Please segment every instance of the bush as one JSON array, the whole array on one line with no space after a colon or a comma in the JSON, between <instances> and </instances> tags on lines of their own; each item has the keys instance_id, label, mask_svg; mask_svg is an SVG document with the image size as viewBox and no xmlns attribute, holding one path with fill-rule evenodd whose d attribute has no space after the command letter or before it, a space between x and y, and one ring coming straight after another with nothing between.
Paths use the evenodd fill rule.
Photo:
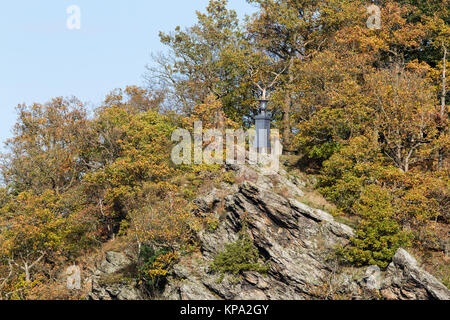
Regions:
<instances>
[{"instance_id":1,"label":"bush","mask_svg":"<svg viewBox=\"0 0 450 320\"><path fill-rule=\"evenodd\" d=\"M348 144L323 163L323 167L319 176L317 186L320 192L329 200L336 204L342 210L348 212L352 212L353 205L359 198L363 187L374 182L384 168L380 162L381 156L377 149L377 142L365 136L360 136L350 140Z\"/></svg>"},{"instance_id":2,"label":"bush","mask_svg":"<svg viewBox=\"0 0 450 320\"><path fill-rule=\"evenodd\" d=\"M351 239L349 247L338 249L339 255L347 261L359 266L364 265L377 265L384 269L388 265L398 248L409 246L411 235L403 230L394 217L395 209L392 203L392 198L390 194L387 190L375 185L364 188L361 197L355 206L355 210L362 216L362 220L356 231L356 237Z\"/></svg>"},{"instance_id":3,"label":"bush","mask_svg":"<svg viewBox=\"0 0 450 320\"><path fill-rule=\"evenodd\" d=\"M221 276L219 281L222 280L225 273L230 273L236 275L243 271L255 271L264 273L268 271L269 267L259 262L259 254L257 249L248 235L243 232L237 241L233 243L226 244L225 250L217 255L211 265L211 271L220 272Z\"/></svg>"},{"instance_id":4,"label":"bush","mask_svg":"<svg viewBox=\"0 0 450 320\"><path fill-rule=\"evenodd\" d=\"M232 185L236 182L236 178L234 173L229 171L223 174L223 178L222 181L228 184Z\"/></svg>"},{"instance_id":5,"label":"bush","mask_svg":"<svg viewBox=\"0 0 450 320\"><path fill-rule=\"evenodd\" d=\"M141 263L139 267L139 273L141 281L153 295L155 293L163 287L166 281L166 276L175 263L177 256L175 252L168 248L162 248L157 250L152 247L143 245L139 254Z\"/></svg>"}]
</instances>

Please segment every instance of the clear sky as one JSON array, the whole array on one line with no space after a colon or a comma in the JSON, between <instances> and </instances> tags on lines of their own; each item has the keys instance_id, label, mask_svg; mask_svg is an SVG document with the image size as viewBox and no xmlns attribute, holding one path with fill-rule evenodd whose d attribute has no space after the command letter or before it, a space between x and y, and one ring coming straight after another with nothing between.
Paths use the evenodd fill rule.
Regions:
<instances>
[{"instance_id":1,"label":"clear sky","mask_svg":"<svg viewBox=\"0 0 450 320\"><path fill-rule=\"evenodd\" d=\"M16 118L15 106L20 103L46 102L53 97L74 95L92 107L98 105L110 90L134 84L143 85L142 76L145 71L145 65L151 62L150 53L160 51L165 48L160 44L158 35L159 31L171 32L176 26L187 27L196 22L195 10L204 11L210 0L27 0L2 1L0 8L0 151L3 150L3 142L9 137ZM67 29L67 21L70 16L66 11L70 5L77 5L81 10L81 30L71 30ZM240 16L251 13L254 9L244 0L229 0L229 7L237 10Z\"/></svg>"}]
</instances>

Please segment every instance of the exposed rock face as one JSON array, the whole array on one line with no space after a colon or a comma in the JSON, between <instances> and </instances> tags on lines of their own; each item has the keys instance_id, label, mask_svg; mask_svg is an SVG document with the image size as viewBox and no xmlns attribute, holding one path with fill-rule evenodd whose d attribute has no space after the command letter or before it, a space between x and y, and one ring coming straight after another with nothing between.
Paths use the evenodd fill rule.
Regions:
<instances>
[{"instance_id":1,"label":"exposed rock face","mask_svg":"<svg viewBox=\"0 0 450 320\"><path fill-rule=\"evenodd\" d=\"M81 271L79 267L75 265L71 265L73 266L70 266L66 269L65 276L67 276L66 283L67 288L71 290L80 290L81 288Z\"/></svg>"},{"instance_id":2,"label":"exposed rock face","mask_svg":"<svg viewBox=\"0 0 450 320\"><path fill-rule=\"evenodd\" d=\"M298 181L292 182L284 172L274 178L288 189L290 194L282 196L274 192L274 185L271 179L246 166L230 166L242 182L238 187L234 186L230 190L231 194L222 199L217 198L217 190L198 200L200 211L207 212L214 212L215 204L224 201L225 213L221 215L221 221L215 232L205 231L200 234L201 252L197 255L183 258L175 267L163 294L163 298L188 300L199 299L332 299L346 298L359 299L380 298L380 289L383 297L389 299L449 299L449 290L430 275L417 267L414 259L402 249L398 251L383 280L382 274L377 266L371 266L366 270L353 268L345 271L338 267L333 254L337 245L345 245L353 234L353 230L346 225L339 223L328 213L308 206L298 201L295 197L303 194L299 188L303 184ZM246 220L247 230L259 252L271 267L266 276L256 272L243 272L239 277L227 276L219 283L220 275L211 271L209 266L216 255L224 250L226 244L236 241L243 225Z\"/></svg>"},{"instance_id":3,"label":"exposed rock face","mask_svg":"<svg viewBox=\"0 0 450 320\"><path fill-rule=\"evenodd\" d=\"M365 286L370 290L379 290L381 286L381 271L379 267L375 265L373 266L369 266L366 271L365 276L363 279L364 283L365 281Z\"/></svg>"},{"instance_id":4,"label":"exposed rock face","mask_svg":"<svg viewBox=\"0 0 450 320\"><path fill-rule=\"evenodd\" d=\"M110 251L106 253L106 258L102 260L98 268L92 278L92 288L89 294L89 299L94 300L142 300L143 297L134 279L125 279L122 273L125 270L133 266L134 262L123 253Z\"/></svg>"},{"instance_id":5,"label":"exposed rock face","mask_svg":"<svg viewBox=\"0 0 450 320\"><path fill-rule=\"evenodd\" d=\"M388 267L385 280L381 292L386 299L396 299L400 300L413 299L418 300L431 299L450 300L450 291L434 277L419 267L416 260L406 251L403 249L399 249L396 253L391 264Z\"/></svg>"},{"instance_id":6,"label":"exposed rock face","mask_svg":"<svg viewBox=\"0 0 450 320\"><path fill-rule=\"evenodd\" d=\"M337 244L345 244L353 234L352 228L335 221L331 215L323 211L311 208L293 198L286 198L271 191L269 182L257 183L267 177L261 176L247 168L238 168L237 172L253 178L256 183L244 181L235 193L224 198L226 214L218 228L213 232L204 231L200 236L202 243L202 256L195 259L187 258L177 265L163 296L173 299L305 299L317 296L324 283L329 283L334 274L333 263L329 261ZM239 282L227 275L222 282L218 282L219 275L209 272L209 265L216 255L224 249L225 244L236 241L241 230L243 221L246 221L249 233L260 253L270 265L269 273L264 276L256 272L244 272ZM291 195L295 196L303 193L293 184L289 184Z\"/></svg>"},{"instance_id":7,"label":"exposed rock face","mask_svg":"<svg viewBox=\"0 0 450 320\"><path fill-rule=\"evenodd\" d=\"M302 195L303 182L291 178L285 173L269 176L261 174L255 169L245 166L229 166L241 183L226 187L222 190L215 189L196 200L197 214L203 216L213 214L221 220L214 231L203 230L199 235L201 246L200 252L182 257L169 276L162 298L187 300L232 299L240 300L253 299L261 300L343 299L371 299L375 298L396 299L450 299L449 290L437 280L418 266L416 261L403 249L399 249L386 272L382 272L375 265L364 269L340 267L334 254L337 245L345 245L354 234L350 227L338 222L327 212L309 207L295 198ZM134 280L123 281L117 276L134 263L124 253L108 252L105 259L100 263L92 281L91 299L105 299L134 300L143 298ZM211 271L210 265L216 255L223 251L226 244L236 242L245 222L247 233L270 268L266 275L252 271L241 273L238 277L227 275L220 281L220 274ZM284 188L281 196L276 192L277 186Z\"/></svg>"}]
</instances>

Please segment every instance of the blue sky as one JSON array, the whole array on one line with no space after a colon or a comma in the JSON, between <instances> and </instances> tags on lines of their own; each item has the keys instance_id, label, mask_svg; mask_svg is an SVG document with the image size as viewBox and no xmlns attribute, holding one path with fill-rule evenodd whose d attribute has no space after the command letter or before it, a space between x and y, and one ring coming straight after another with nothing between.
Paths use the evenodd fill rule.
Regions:
<instances>
[{"instance_id":1,"label":"blue sky","mask_svg":"<svg viewBox=\"0 0 450 320\"><path fill-rule=\"evenodd\" d=\"M107 93L113 89L135 84L143 85L142 76L145 71L145 65L151 62L150 53L165 49L159 42L158 31L172 31L176 26L187 27L196 22L195 10L205 11L209 0L47 0L16 0L2 2L0 9L0 145L3 150L3 142L9 137L16 118L15 106L20 103L46 102L53 97L74 95L92 107L98 105ZM65 26L69 15L66 11L70 5L77 5L81 10L81 30L70 30ZM244 0L229 0L229 7L237 10L241 16L251 13L254 9Z\"/></svg>"}]
</instances>

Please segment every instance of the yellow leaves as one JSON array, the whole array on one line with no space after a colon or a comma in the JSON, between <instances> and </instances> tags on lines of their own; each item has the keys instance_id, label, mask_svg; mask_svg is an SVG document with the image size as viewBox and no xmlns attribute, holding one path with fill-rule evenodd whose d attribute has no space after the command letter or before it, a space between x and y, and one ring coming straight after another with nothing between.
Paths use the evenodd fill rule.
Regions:
<instances>
[{"instance_id":1,"label":"yellow leaves","mask_svg":"<svg viewBox=\"0 0 450 320\"><path fill-rule=\"evenodd\" d=\"M426 74L428 66L412 61L406 69L396 65L367 76L368 94L371 99L375 114L373 125L382 136L382 142L388 155L400 169L408 171L411 164L420 160L421 152L430 147L429 142L435 139L437 133L436 124L433 116L436 111L436 102L432 84L430 79Z\"/></svg>"},{"instance_id":2,"label":"yellow leaves","mask_svg":"<svg viewBox=\"0 0 450 320\"><path fill-rule=\"evenodd\" d=\"M115 152L103 168L84 176L85 191L92 194L101 200L105 200L103 215L113 216L123 214L119 208L128 208L142 189L145 184L152 183L156 186L161 182L166 181L175 171L169 166L170 160L170 133L174 129L170 119L153 111L148 111L141 113L128 113L126 105L103 109L100 113L99 127L104 127L103 123L108 125L108 131L111 132L117 129L114 141L114 148ZM141 89L134 87L130 87L125 91L134 96L142 94ZM104 141L100 141L99 150L107 150L112 147ZM119 117L124 111L126 115L126 122ZM117 212L110 212L107 208L112 209Z\"/></svg>"},{"instance_id":3,"label":"yellow leaves","mask_svg":"<svg viewBox=\"0 0 450 320\"><path fill-rule=\"evenodd\" d=\"M195 106L191 116L188 118L184 118L183 121L184 126L192 130L193 130L195 121L202 121L204 131L205 130L215 128L237 128L237 124L226 116L223 110L223 106L221 101L215 98L214 95L208 95L204 103Z\"/></svg>"},{"instance_id":4,"label":"yellow leaves","mask_svg":"<svg viewBox=\"0 0 450 320\"><path fill-rule=\"evenodd\" d=\"M11 152L9 160L3 171L9 182L13 180L16 193L29 189L39 193L41 189L52 189L59 192L72 184L84 168L78 160L84 144L89 138L90 133L86 112L81 102L75 99L57 98L43 105L22 105L18 107L19 117L14 130L14 137L7 142Z\"/></svg>"},{"instance_id":5,"label":"yellow leaves","mask_svg":"<svg viewBox=\"0 0 450 320\"><path fill-rule=\"evenodd\" d=\"M153 280L157 278L158 277L165 277L170 269L173 265L177 259L178 257L177 253L173 252L168 252L170 253L163 254L157 257L155 261L150 265L148 269L144 271L146 275L147 275Z\"/></svg>"},{"instance_id":6,"label":"yellow leaves","mask_svg":"<svg viewBox=\"0 0 450 320\"><path fill-rule=\"evenodd\" d=\"M157 203L149 203L144 207L137 208L130 213L130 228L127 234L133 239L138 238L140 242L166 246L177 246L189 243L192 239L192 232L197 229L201 222L193 213L187 201L177 196L172 192L167 192L164 196L164 200Z\"/></svg>"},{"instance_id":7,"label":"yellow leaves","mask_svg":"<svg viewBox=\"0 0 450 320\"><path fill-rule=\"evenodd\" d=\"M406 50L418 49L426 35L426 30L424 26L419 23L412 23L407 21L406 17L413 11L412 7L405 5L401 5L393 1L386 1L381 8L381 19L382 21L380 30L371 30L363 25L355 25L346 27L338 31L336 37L337 43L346 47L346 48L356 52L367 54L367 59L374 61L380 58L380 54L383 53L397 58Z\"/></svg>"},{"instance_id":8,"label":"yellow leaves","mask_svg":"<svg viewBox=\"0 0 450 320\"><path fill-rule=\"evenodd\" d=\"M24 192L14 197L12 197L8 204L1 209L0 214L0 230L2 231L0 235L0 259L10 259L16 263L22 265L26 263L30 266L35 262L42 262L41 260L43 255L50 256L65 250L65 238L68 228L67 219L62 216L64 210L60 198L56 195L54 191L46 190L40 196L30 192Z\"/></svg>"}]
</instances>

